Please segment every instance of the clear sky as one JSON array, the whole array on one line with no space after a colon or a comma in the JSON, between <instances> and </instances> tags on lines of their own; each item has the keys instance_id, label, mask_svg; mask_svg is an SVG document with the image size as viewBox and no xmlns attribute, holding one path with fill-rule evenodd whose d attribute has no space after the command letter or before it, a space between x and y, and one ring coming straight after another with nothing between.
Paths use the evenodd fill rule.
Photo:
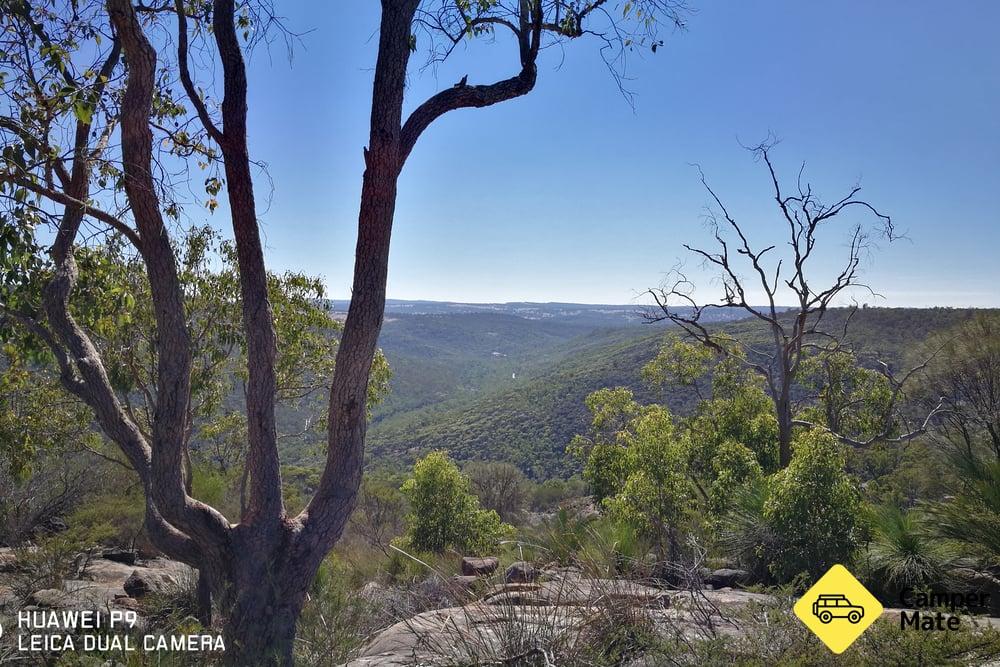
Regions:
<instances>
[{"instance_id":1,"label":"clear sky","mask_svg":"<svg viewBox=\"0 0 1000 667\"><path fill-rule=\"evenodd\" d=\"M805 160L810 182L830 201L860 179L865 197L890 214L910 239L879 247L865 264L865 278L885 299L858 298L885 305L1000 306L1000 205L1000 48L996 40L1000 3L990 0L953 2L692 2L689 30L667 36L664 48L632 60L630 88L637 94L635 111L624 101L598 56L596 43L582 39L543 54L535 92L488 109L451 112L424 133L401 177L390 267L389 298L470 301L550 301L629 303L686 255L681 243L708 243L702 217L708 198L691 163L699 163L732 212L763 242L780 232L766 174L739 145L759 141L772 131L782 139L774 158L789 179ZM377 2L283 2L290 28L307 31L290 64L280 48L254 53L250 70L251 152L267 163L274 186L270 206L262 216L270 265L324 276L332 297L348 297L379 16ZM517 70L514 45L502 37L463 49L435 72L412 67L408 107L468 74L470 83L483 83ZM849 219L831 231L819 263L829 269L843 253ZM712 285L695 260L686 264L708 299Z\"/></svg>"}]
</instances>

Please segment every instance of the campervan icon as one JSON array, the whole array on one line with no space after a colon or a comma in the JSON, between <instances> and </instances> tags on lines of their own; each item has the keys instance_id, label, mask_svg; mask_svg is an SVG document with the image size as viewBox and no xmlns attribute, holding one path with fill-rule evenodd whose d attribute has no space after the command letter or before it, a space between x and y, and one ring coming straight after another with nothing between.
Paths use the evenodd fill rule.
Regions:
<instances>
[{"instance_id":1,"label":"campervan icon","mask_svg":"<svg viewBox=\"0 0 1000 667\"><path fill-rule=\"evenodd\" d=\"M852 604L846 596L841 594L821 594L813 604L812 609L813 614L824 624L830 623L834 618L844 618L853 624L858 624L865 614L862 606Z\"/></svg>"}]
</instances>

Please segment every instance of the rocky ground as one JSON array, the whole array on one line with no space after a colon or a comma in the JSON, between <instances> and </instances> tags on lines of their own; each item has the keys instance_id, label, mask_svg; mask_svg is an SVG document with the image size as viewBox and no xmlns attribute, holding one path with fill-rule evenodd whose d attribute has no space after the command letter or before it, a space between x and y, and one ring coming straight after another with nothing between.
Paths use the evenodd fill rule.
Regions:
<instances>
[{"instance_id":1,"label":"rocky ground","mask_svg":"<svg viewBox=\"0 0 1000 667\"><path fill-rule=\"evenodd\" d=\"M135 611L141 609L140 600L150 594L175 592L191 585L197 575L192 569L182 563L162 558L140 559L135 552L119 550L79 555L70 577L64 579L58 587L40 587L29 593L24 588L31 580L13 549L0 548L0 617L10 622L20 610L89 610L105 612L115 609Z\"/></svg>"},{"instance_id":2,"label":"rocky ground","mask_svg":"<svg viewBox=\"0 0 1000 667\"><path fill-rule=\"evenodd\" d=\"M573 568L535 569L527 563L516 563L497 574L494 559L464 559L462 575L451 582L468 592L469 603L424 612L400 621L380 632L347 667L474 664L551 664L551 658L536 647L548 646L572 653L574 644L588 641L588 633L639 622L663 637L686 642L742 634L758 622L767 624L766 614L788 614L793 600L737 589L732 586L746 578L746 572L728 569L701 572L705 586L688 590L666 590L627 580L592 578ZM383 590L371 583L363 593L375 602ZM902 610L887 608L883 614L895 621ZM990 617L982 622L1000 629L1000 619ZM526 660L536 651L535 660ZM525 657L521 662L511 656Z\"/></svg>"},{"instance_id":3,"label":"rocky ground","mask_svg":"<svg viewBox=\"0 0 1000 667\"><path fill-rule=\"evenodd\" d=\"M347 667L465 664L511 664L511 656L525 655L524 664L547 664L549 659L538 646L554 647L564 653L593 638L592 634L639 623L660 635L685 642L723 636L735 637L747 631L746 619L777 612L787 614L792 601L733 587L746 577L740 570L702 571L705 586L681 590L666 590L634 581L589 576L577 569L554 567L539 569L526 562L516 562L501 570L497 559L462 559L462 575L435 582L447 590L448 606L410 615L379 631ZM193 586L195 573L185 565L161 558L141 559L133 552L115 551L80 556L77 570L57 587L42 587L25 595L16 552L0 548L0 618L6 627L15 627L17 610L132 610L143 614L143 598L159 593L173 593ZM372 581L360 591L360 596L375 608L393 608L393 590ZM885 614L898 619L900 609L886 609ZM982 620L1000 629L1000 618Z\"/></svg>"}]
</instances>

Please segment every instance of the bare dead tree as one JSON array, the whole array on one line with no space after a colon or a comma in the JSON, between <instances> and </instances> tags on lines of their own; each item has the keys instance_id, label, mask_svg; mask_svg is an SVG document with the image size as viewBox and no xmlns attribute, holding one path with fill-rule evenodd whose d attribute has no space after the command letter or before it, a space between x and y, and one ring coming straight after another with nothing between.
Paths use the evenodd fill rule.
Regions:
<instances>
[{"instance_id":1,"label":"bare dead tree","mask_svg":"<svg viewBox=\"0 0 1000 667\"><path fill-rule=\"evenodd\" d=\"M682 26L683 6L675 0L634 0L624 16L607 1L529 0L474 2L383 0L360 209L352 299L338 349L329 400L328 458L316 492L304 511L293 517L284 508L275 420L277 344L269 299L247 135L247 77L242 48L265 38L241 33L275 20L266 0L237 5L235 0L190 3L179 0L133 5L131 1L1 0L4 81L0 127L5 145L0 171L3 231L16 251L2 258L9 281L0 287L0 310L47 347L57 364L64 389L90 407L103 433L116 445L141 482L146 501L145 529L160 550L197 568L222 612L228 664L292 664L295 624L316 571L342 533L353 508L360 483L367 421L367 392L384 310L389 248L399 173L424 130L452 110L490 106L530 93L537 81L539 52L546 46L586 36L596 37L620 82L626 55L640 45L656 51L656 19ZM192 497L185 471L190 421L192 338L167 219L178 214L172 183L189 179L186 157L224 170L205 181L211 196L225 188L233 223L248 362L246 390L248 492L240 521L234 524L212 507ZM78 320L73 297L80 271L74 251L92 237L112 231L132 243L146 269L156 326L155 390L148 427L142 429L110 378L90 332ZM494 31L509 34L517 45L518 63L511 77L479 85L464 79L421 102L405 120L402 111L407 70L417 31L451 44ZM223 72L221 105L204 94L189 65L192 38L212 48ZM40 224L55 230L46 261L32 229ZM193 109L191 114L169 92L176 81Z\"/></svg>"},{"instance_id":2,"label":"bare dead tree","mask_svg":"<svg viewBox=\"0 0 1000 667\"><path fill-rule=\"evenodd\" d=\"M682 329L690 338L726 357L736 357L763 378L773 403L778 424L780 464L783 468L790 462L793 426L813 427L812 423L794 419L793 389L805 359L811 354L831 354L848 350L847 332L853 315L853 307L838 330L824 321L830 308L856 288L874 293L860 278L861 263L876 235L891 241L897 237L891 218L860 197L861 186L855 185L845 196L826 205L803 178L804 164L792 192L783 189L771 158L772 141L750 149L767 168L781 223L788 229L787 255L779 258L776 244L757 249L751 242L746 229L734 217L700 171L701 181L712 200L707 219L717 245L714 251L683 245L707 266L718 270L723 295L718 302L700 303L694 297L694 286L678 268L661 288L648 290L658 306L647 317L654 321L668 320ZM842 268L829 280L818 285L820 271L815 268L816 249L822 232L855 210L872 218L872 222L852 224ZM722 309L739 311L763 323L770 335L770 345L765 350L722 335L707 324L706 314ZM861 440L844 433L835 433L844 442L860 448L888 438L903 441L925 433L932 414L906 435L893 435L899 399L906 381L922 368L922 364L898 379L887 364L878 364L893 392L883 431Z\"/></svg>"}]
</instances>

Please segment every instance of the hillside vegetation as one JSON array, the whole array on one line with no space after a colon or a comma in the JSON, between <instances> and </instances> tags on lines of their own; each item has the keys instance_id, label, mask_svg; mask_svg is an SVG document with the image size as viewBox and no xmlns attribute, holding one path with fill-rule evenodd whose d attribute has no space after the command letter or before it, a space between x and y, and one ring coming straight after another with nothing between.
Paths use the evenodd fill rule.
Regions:
<instances>
[{"instance_id":1,"label":"hillside vegetation","mask_svg":"<svg viewBox=\"0 0 1000 667\"><path fill-rule=\"evenodd\" d=\"M564 454L565 447L574 434L585 431L589 419L583 398L601 387L624 386L633 390L639 401L662 400L677 414L686 414L697 399L693 391L677 390L664 397L655 394L640 380L641 367L655 356L667 333L663 328L636 328L599 330L566 339L564 344L538 353L516 380L497 373L498 380L491 390L487 383L468 393L454 392L450 401L428 402L417 410L393 410L380 414L371 428L368 452L372 461L405 464L431 449L446 449L457 459L487 459L513 462L534 478L565 476L578 470ZM926 309L868 308L857 311L851 323L849 339L864 361L882 360L896 367L902 366L930 333L953 326L973 313L966 309ZM397 348L401 354L393 355L395 345L383 346L391 364L406 381L393 383L396 405L420 403L412 394L435 392L435 386L409 380L411 370L422 364L446 368L448 356L432 349L429 344ZM719 325L732 335L767 346L765 331L757 322L745 320ZM463 330L480 328L479 316L466 315L450 321L453 337L466 335ZM526 321L509 332L532 331L532 341L553 332L534 333L541 323ZM847 311L832 311L828 316L830 330L842 328ZM428 330L415 316L412 331Z\"/></svg>"}]
</instances>

